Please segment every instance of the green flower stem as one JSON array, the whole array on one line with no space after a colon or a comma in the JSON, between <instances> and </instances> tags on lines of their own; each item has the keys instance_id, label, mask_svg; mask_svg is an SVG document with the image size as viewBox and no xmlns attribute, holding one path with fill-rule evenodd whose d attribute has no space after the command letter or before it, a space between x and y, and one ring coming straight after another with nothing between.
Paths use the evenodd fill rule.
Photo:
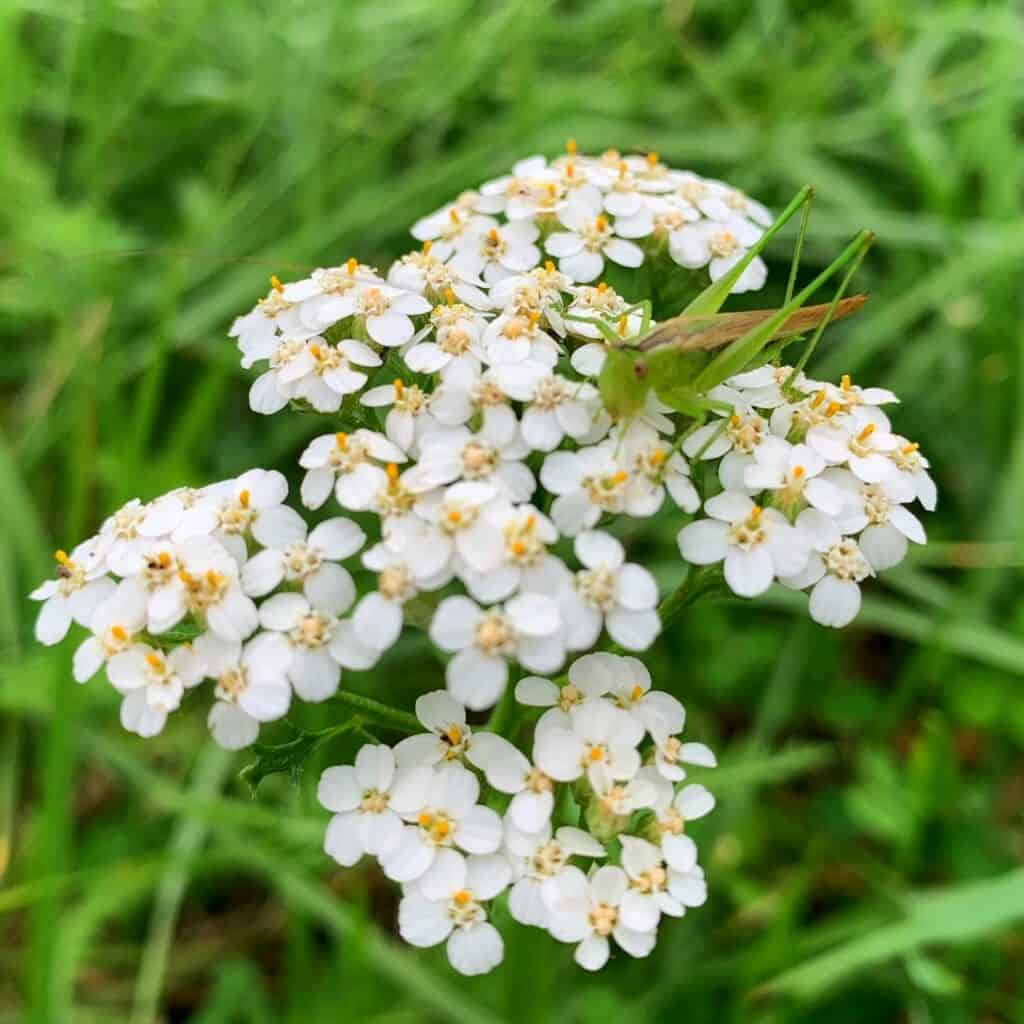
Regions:
<instances>
[{"instance_id":1,"label":"green flower stem","mask_svg":"<svg viewBox=\"0 0 1024 1024\"><path fill-rule=\"evenodd\" d=\"M333 699L357 712L364 719L409 734L424 731L416 716L366 696L342 690L337 693Z\"/></svg>"}]
</instances>

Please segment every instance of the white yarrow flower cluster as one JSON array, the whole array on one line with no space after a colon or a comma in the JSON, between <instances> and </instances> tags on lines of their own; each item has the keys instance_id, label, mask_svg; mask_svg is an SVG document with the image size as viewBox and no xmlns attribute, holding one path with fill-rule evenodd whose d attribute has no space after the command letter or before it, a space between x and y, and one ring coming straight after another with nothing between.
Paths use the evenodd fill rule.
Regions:
<instances>
[{"instance_id":1,"label":"white yarrow flower cluster","mask_svg":"<svg viewBox=\"0 0 1024 1024\"><path fill-rule=\"evenodd\" d=\"M443 690L420 696L415 710L425 730L393 746L366 744L353 765L327 768L320 781L319 800L333 815L325 836L325 851L346 868L367 856L376 858L385 874L403 887L398 917L401 937L416 947L444 944L452 967L466 975L484 974L502 962L504 942L488 915L491 902L507 891L509 912L520 923L545 929L558 940L575 945L575 960L588 971L602 967L610 955L610 939L629 956L645 956L653 949L662 916L677 917L706 901L706 887L687 822L709 813L715 800L703 785L684 782L683 762L714 767L714 757L705 745L679 741L686 716L682 705L668 693L652 690L649 673L638 659L597 652L573 661L562 686L538 677L523 679L515 691L520 707L548 707L537 721L529 756L499 734L467 726L466 709Z\"/></svg>"},{"instance_id":2,"label":"white yarrow flower cluster","mask_svg":"<svg viewBox=\"0 0 1024 1024\"><path fill-rule=\"evenodd\" d=\"M715 806L705 787L686 781L686 765L715 766L708 747L681 739L686 714L676 696L654 689L642 659L667 624L654 576L628 544L636 524L665 510L694 518L677 533L681 557L749 598L779 584L808 592L810 616L826 626L845 626L857 615L862 581L899 563L926 534L911 505L935 508L936 489L920 446L895 433L883 408L897 399L887 390L821 382L775 363L746 369L703 394L647 382L634 403L617 402L615 369L664 314L643 296L626 297L632 270L696 294L728 273L733 293L761 288L767 270L755 253L772 218L765 208L729 185L664 165L656 154L583 156L572 144L557 160L533 157L417 221L411 232L422 245L381 272L353 258L286 284L273 276L268 295L230 327L245 368L258 367L249 405L266 416L291 408L323 418L299 457L299 499L314 523L287 506L287 479L277 470L253 469L232 480L128 503L71 552L57 551L55 577L35 590L38 640L58 644L75 622L89 632L74 654L74 677L83 683L102 670L122 696L121 721L131 732L152 737L205 681L214 691L207 725L219 745L240 750L299 701L334 699L346 675L373 669L411 628L423 630L444 662L444 687L419 696L415 711L424 730L390 746L374 741L320 779L319 800L332 814L324 849L344 867L371 856L402 890L398 930L414 946L444 945L454 969L474 976L500 964L504 945L489 910L499 896L515 919L573 945L577 964L596 971L614 951L646 957L662 922L704 902L707 888L687 824ZM536 721L524 748L467 718L493 708L498 723Z\"/></svg>"}]
</instances>

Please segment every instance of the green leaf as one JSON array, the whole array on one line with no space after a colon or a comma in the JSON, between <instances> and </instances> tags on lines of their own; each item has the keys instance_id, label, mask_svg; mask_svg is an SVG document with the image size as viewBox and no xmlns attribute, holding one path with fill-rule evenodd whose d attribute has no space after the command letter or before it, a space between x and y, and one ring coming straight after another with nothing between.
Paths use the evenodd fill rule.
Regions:
<instances>
[{"instance_id":1,"label":"green leaf","mask_svg":"<svg viewBox=\"0 0 1024 1024\"><path fill-rule=\"evenodd\" d=\"M356 723L350 722L316 732L298 731L294 739L280 744L253 744L252 749L258 758L244 767L238 775L249 787L254 797L261 782L270 775L286 773L292 785L298 785L307 760L320 745L332 738L354 728Z\"/></svg>"},{"instance_id":2,"label":"green leaf","mask_svg":"<svg viewBox=\"0 0 1024 1024\"><path fill-rule=\"evenodd\" d=\"M803 1000L814 999L866 968L898 956L917 954L918 949L935 944L964 944L1009 926L1024 916L1024 868L1019 868L996 878L912 894L907 900L904 918L852 939L781 974L760 986L754 994L788 995Z\"/></svg>"}]
</instances>

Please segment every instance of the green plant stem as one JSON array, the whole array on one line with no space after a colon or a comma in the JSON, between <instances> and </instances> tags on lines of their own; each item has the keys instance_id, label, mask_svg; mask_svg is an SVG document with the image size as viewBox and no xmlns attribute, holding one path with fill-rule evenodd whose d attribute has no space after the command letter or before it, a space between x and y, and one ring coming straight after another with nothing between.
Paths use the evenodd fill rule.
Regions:
<instances>
[{"instance_id":1,"label":"green plant stem","mask_svg":"<svg viewBox=\"0 0 1024 1024\"><path fill-rule=\"evenodd\" d=\"M409 734L423 731L423 727L413 714L398 709L366 696L342 690L335 695L334 700L358 712L364 718Z\"/></svg>"}]
</instances>

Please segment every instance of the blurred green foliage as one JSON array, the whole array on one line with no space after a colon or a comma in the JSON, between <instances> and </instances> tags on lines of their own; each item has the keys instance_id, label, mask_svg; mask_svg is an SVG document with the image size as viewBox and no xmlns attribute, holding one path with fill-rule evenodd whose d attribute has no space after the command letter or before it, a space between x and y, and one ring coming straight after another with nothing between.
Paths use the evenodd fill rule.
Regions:
<instances>
[{"instance_id":1,"label":"blurred green foliage","mask_svg":"<svg viewBox=\"0 0 1024 1024\"><path fill-rule=\"evenodd\" d=\"M246 1024L335 1021L751 1022L1024 1021L1024 812L1024 589L1024 399L1020 371L1022 344L1024 20L1014 5L990 2L711 0L412 0L270 3L260 0L11 0L0 11L0 333L0 721L0 1021ZM320 750L298 790L276 775L252 799L237 774L246 761L211 749L199 707L180 713L157 742L121 734L112 690L70 682L68 646L46 652L33 645L27 591L47 570L51 549L72 543L121 500L268 464L290 471L302 443L323 428L315 417L254 417L226 328L278 272L283 278L353 255L384 265L407 246L413 218L532 152L556 153L570 135L584 148L657 149L668 162L727 179L777 207L808 181L818 192L802 277L807 281L862 226L880 238L854 283L872 294L866 310L827 333L810 369L889 385L903 396L898 429L924 443L942 490L929 547L875 588L856 626L836 636L807 622L801 596L773 593L758 603L693 607L652 654L656 679L687 702L689 736L715 745L723 767L703 778L721 797L718 812L695 827L713 893L708 906L666 926L654 956L585 977L552 940L509 923L506 966L484 980L457 979L438 953L401 950L391 938L395 892L369 869L336 873L319 850L324 818L310 792L319 765L351 753L349 736ZM410 642L351 686L404 705L441 678L426 643ZM679 573L670 514L638 528L634 541L668 586ZM791 231L772 246L766 304L783 296ZM309 729L329 724L331 711L305 707L298 718Z\"/></svg>"}]
</instances>

